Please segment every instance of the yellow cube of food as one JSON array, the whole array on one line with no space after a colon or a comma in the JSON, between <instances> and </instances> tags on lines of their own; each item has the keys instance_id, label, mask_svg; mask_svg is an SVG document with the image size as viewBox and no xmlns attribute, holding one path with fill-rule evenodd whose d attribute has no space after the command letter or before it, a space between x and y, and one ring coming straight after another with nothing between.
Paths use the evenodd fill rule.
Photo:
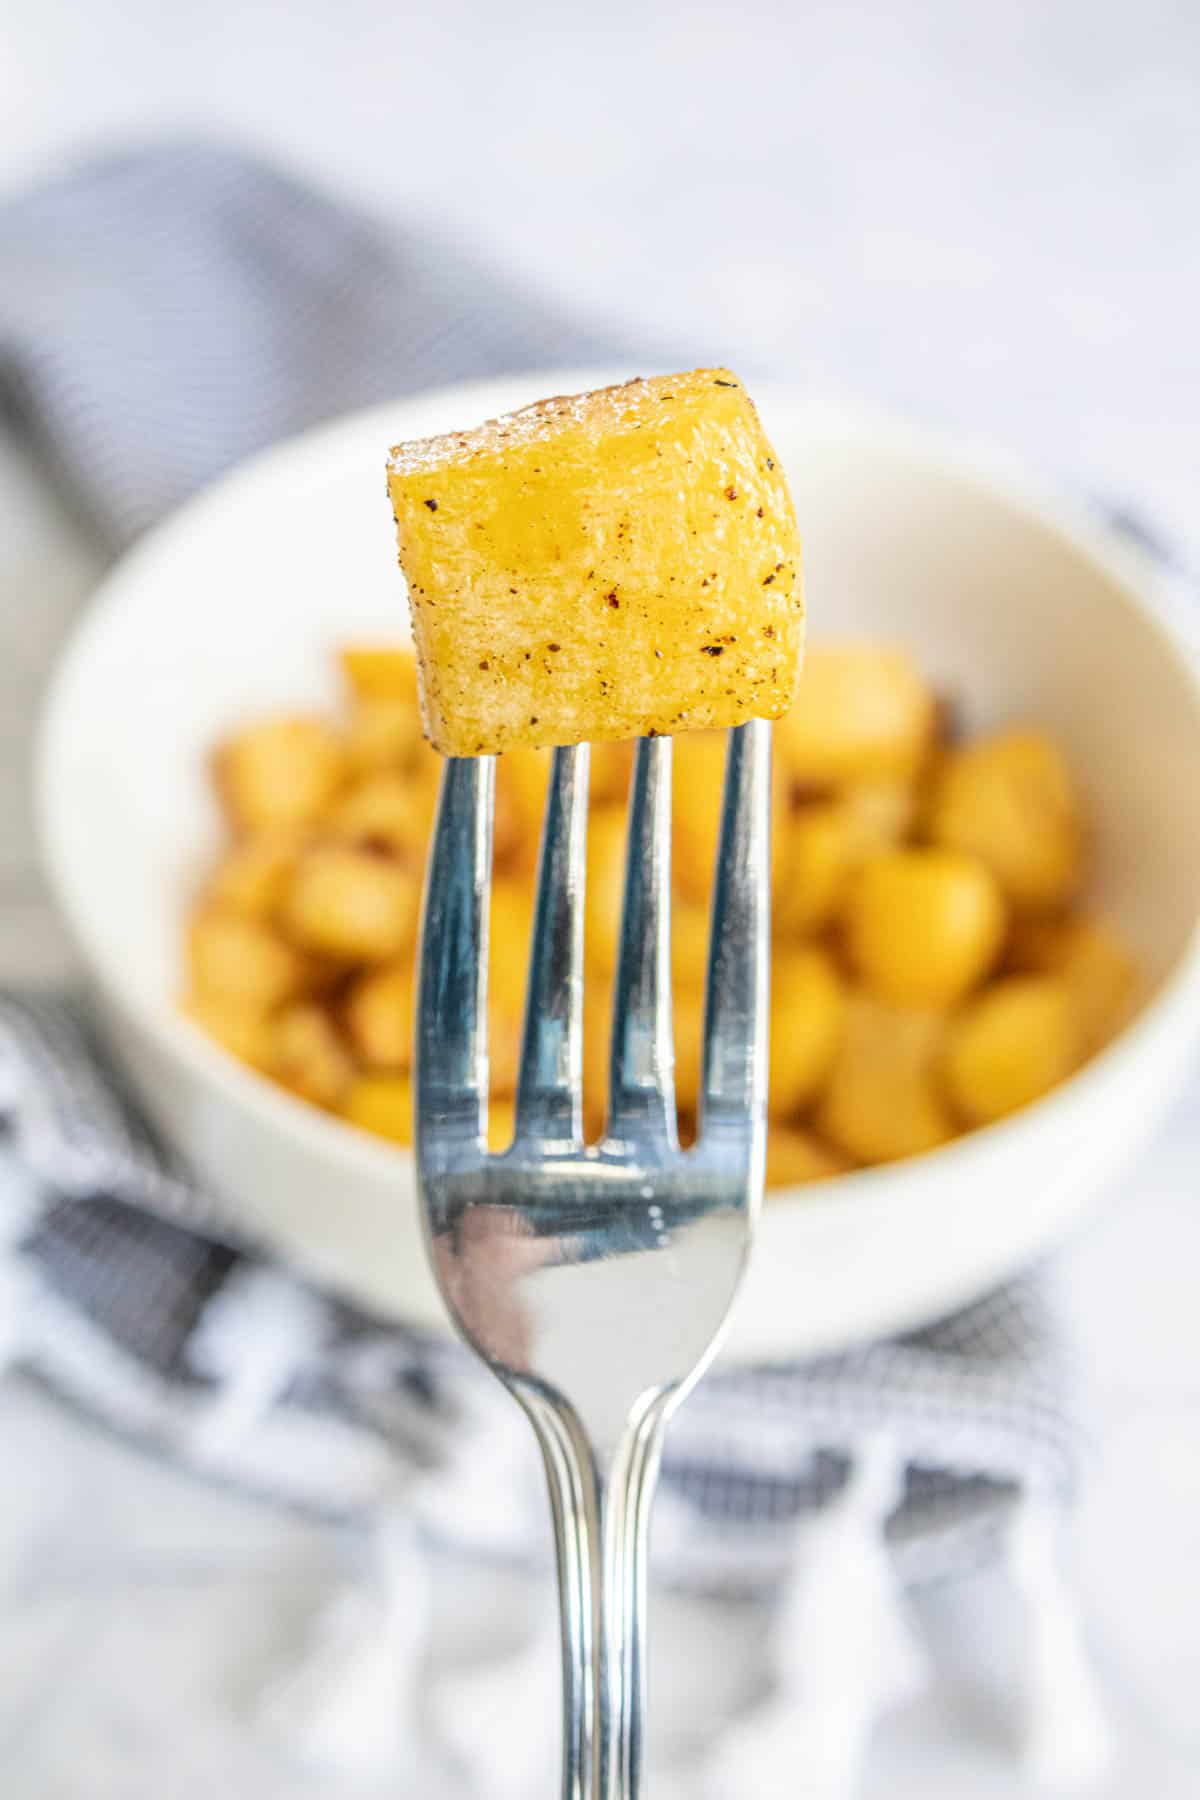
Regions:
<instances>
[{"instance_id":1,"label":"yellow cube of food","mask_svg":"<svg viewBox=\"0 0 1200 1800\"><path fill-rule=\"evenodd\" d=\"M805 805L789 815L775 841L772 920L775 936L783 940L803 937L822 930L831 920L839 906L851 874L858 860L851 821L838 801L823 801Z\"/></svg>"},{"instance_id":2,"label":"yellow cube of food","mask_svg":"<svg viewBox=\"0 0 1200 1800\"><path fill-rule=\"evenodd\" d=\"M674 886L680 895L706 905L712 891L723 807L725 772L730 739L727 732L697 732L681 738L673 745L672 820L672 873ZM782 784L772 783L772 823L774 851L778 853L785 821L785 800Z\"/></svg>"},{"instance_id":3,"label":"yellow cube of food","mask_svg":"<svg viewBox=\"0 0 1200 1800\"><path fill-rule=\"evenodd\" d=\"M406 702L413 717L418 715L418 686L415 654L406 646L372 643L346 645L339 651L339 662L352 693L358 699L397 699Z\"/></svg>"},{"instance_id":4,"label":"yellow cube of food","mask_svg":"<svg viewBox=\"0 0 1200 1800\"><path fill-rule=\"evenodd\" d=\"M589 977L584 983L583 1036L583 1106L585 1139L589 1142L597 1142L602 1134L608 1107L612 985Z\"/></svg>"},{"instance_id":5,"label":"yellow cube of food","mask_svg":"<svg viewBox=\"0 0 1200 1800\"><path fill-rule=\"evenodd\" d=\"M1070 987L1063 977L1028 975L1001 979L975 998L950 1027L944 1052L943 1077L952 1105L968 1124L979 1125L997 1120L1033 1102L1064 1080L1078 1065L1082 1048L1080 1025Z\"/></svg>"},{"instance_id":6,"label":"yellow cube of food","mask_svg":"<svg viewBox=\"0 0 1200 1800\"><path fill-rule=\"evenodd\" d=\"M605 807L597 810L588 822L585 910L585 952L589 978L612 975L617 964L625 875L627 820L625 809L617 807Z\"/></svg>"},{"instance_id":7,"label":"yellow cube of food","mask_svg":"<svg viewBox=\"0 0 1200 1800\"><path fill-rule=\"evenodd\" d=\"M355 1074L354 1065L328 1012L313 1003L298 1003L283 1008L271 1023L266 1070L276 1081L302 1098L324 1108L335 1108L348 1090Z\"/></svg>"},{"instance_id":8,"label":"yellow cube of food","mask_svg":"<svg viewBox=\"0 0 1200 1800\"><path fill-rule=\"evenodd\" d=\"M937 1083L936 1062L946 1032L943 1015L888 1007L861 993L852 995L847 1006L841 1045L814 1119L819 1132L857 1162L880 1163L907 1157L936 1147L954 1137L955 1125Z\"/></svg>"},{"instance_id":9,"label":"yellow cube of food","mask_svg":"<svg viewBox=\"0 0 1200 1800\"><path fill-rule=\"evenodd\" d=\"M329 837L372 850L377 850L408 860L415 868L423 865L432 827L435 796L431 789L408 773L383 770L360 779L337 799L323 824Z\"/></svg>"},{"instance_id":10,"label":"yellow cube of food","mask_svg":"<svg viewBox=\"0 0 1200 1800\"><path fill-rule=\"evenodd\" d=\"M408 771L419 757L425 746L419 708L411 701L387 696L367 696L356 702L350 713L345 740L346 763L352 772L359 773Z\"/></svg>"},{"instance_id":11,"label":"yellow cube of food","mask_svg":"<svg viewBox=\"0 0 1200 1800\"><path fill-rule=\"evenodd\" d=\"M684 1140L689 1140L695 1124L699 1101L701 1074L704 1014L703 988L691 987L676 991L674 998L673 1022L676 1100Z\"/></svg>"},{"instance_id":12,"label":"yellow cube of food","mask_svg":"<svg viewBox=\"0 0 1200 1800\"><path fill-rule=\"evenodd\" d=\"M1022 921L1014 935L1007 962L1015 971L1060 974L1071 989L1084 1050L1090 1055L1110 1040L1133 1016L1139 996L1139 970L1132 955L1113 929L1101 920L1085 916L1050 920L1035 918Z\"/></svg>"},{"instance_id":13,"label":"yellow cube of food","mask_svg":"<svg viewBox=\"0 0 1200 1800\"><path fill-rule=\"evenodd\" d=\"M590 751L590 799L592 804L625 803L628 794L633 763L635 746L631 740L608 740L595 743Z\"/></svg>"},{"instance_id":14,"label":"yellow cube of food","mask_svg":"<svg viewBox=\"0 0 1200 1800\"><path fill-rule=\"evenodd\" d=\"M234 830L248 832L309 825L323 812L343 778L346 766L345 750L333 728L322 719L299 716L267 720L233 736L218 749L215 760L216 786Z\"/></svg>"},{"instance_id":15,"label":"yellow cube of food","mask_svg":"<svg viewBox=\"0 0 1200 1800\"><path fill-rule=\"evenodd\" d=\"M768 1131L766 1165L766 1185L770 1190L828 1179L845 1172L853 1166L847 1157L803 1127L772 1122Z\"/></svg>"},{"instance_id":16,"label":"yellow cube of food","mask_svg":"<svg viewBox=\"0 0 1200 1800\"><path fill-rule=\"evenodd\" d=\"M233 913L204 909L195 914L188 931L187 956L190 992L200 1000L233 1002L240 1007L264 1012L301 993L309 984L313 970L308 959L262 924Z\"/></svg>"},{"instance_id":17,"label":"yellow cube of food","mask_svg":"<svg viewBox=\"0 0 1200 1800\"><path fill-rule=\"evenodd\" d=\"M829 1074L838 1051L845 1020L844 986L829 955L821 948L807 947L776 954L771 973L769 1108L772 1117L785 1119L801 1110L815 1097Z\"/></svg>"},{"instance_id":18,"label":"yellow cube of food","mask_svg":"<svg viewBox=\"0 0 1200 1800\"><path fill-rule=\"evenodd\" d=\"M515 1104L512 1100L492 1096L489 1100L486 1138L488 1150L494 1154L504 1151L511 1145L515 1134Z\"/></svg>"},{"instance_id":19,"label":"yellow cube of food","mask_svg":"<svg viewBox=\"0 0 1200 1800\"><path fill-rule=\"evenodd\" d=\"M917 822L918 806L917 786L910 780L900 777L850 782L838 790L838 801L845 814L855 845L864 857L876 850L893 847L911 837Z\"/></svg>"},{"instance_id":20,"label":"yellow cube of food","mask_svg":"<svg viewBox=\"0 0 1200 1800\"><path fill-rule=\"evenodd\" d=\"M490 1084L493 1095L508 1097L515 1093L521 1049L534 899L529 888L510 880L498 879L493 882L489 926L488 1013L488 1051Z\"/></svg>"},{"instance_id":21,"label":"yellow cube of food","mask_svg":"<svg viewBox=\"0 0 1200 1800\"><path fill-rule=\"evenodd\" d=\"M973 854L987 864L1016 908L1026 911L1050 910L1066 903L1077 893L1084 871L1084 838L1080 811L1070 771L1058 746L1044 733L1030 729L1011 729L972 741L948 752L939 767L930 796L928 822L930 834L936 842Z\"/></svg>"},{"instance_id":22,"label":"yellow cube of food","mask_svg":"<svg viewBox=\"0 0 1200 1800\"><path fill-rule=\"evenodd\" d=\"M791 703L801 651L803 618L797 530L785 479L742 383L724 369L703 369L536 404L473 430L402 444L390 453L389 483L412 614L426 730L436 748L453 755L666 733L780 716Z\"/></svg>"},{"instance_id":23,"label":"yellow cube of food","mask_svg":"<svg viewBox=\"0 0 1200 1800\"><path fill-rule=\"evenodd\" d=\"M838 912L854 872L872 855L902 842L913 825L917 799L912 784L899 780L851 784L832 797L800 802L776 818L773 875L773 928L778 939L798 939L822 931Z\"/></svg>"},{"instance_id":24,"label":"yellow cube of food","mask_svg":"<svg viewBox=\"0 0 1200 1800\"><path fill-rule=\"evenodd\" d=\"M278 830L257 832L238 840L224 855L206 889L205 901L213 906L258 921L268 921L279 908L303 841L303 834L293 831Z\"/></svg>"},{"instance_id":25,"label":"yellow cube of food","mask_svg":"<svg viewBox=\"0 0 1200 1800\"><path fill-rule=\"evenodd\" d=\"M1007 914L999 888L986 867L973 857L934 847L905 847L870 857L852 880L843 911L846 950L854 966L874 996L897 1006L933 1007L953 1005L984 977L996 960L1003 942Z\"/></svg>"},{"instance_id":26,"label":"yellow cube of food","mask_svg":"<svg viewBox=\"0 0 1200 1800\"><path fill-rule=\"evenodd\" d=\"M292 876L281 912L282 927L297 945L338 961L371 962L392 959L411 947L415 937L421 889L415 874L404 865L364 849L333 843L315 846L302 855Z\"/></svg>"},{"instance_id":27,"label":"yellow cube of food","mask_svg":"<svg viewBox=\"0 0 1200 1800\"><path fill-rule=\"evenodd\" d=\"M934 694L906 652L870 643L817 644L809 646L793 706L775 729L780 776L800 786L826 787L854 780L915 775L931 749L937 724Z\"/></svg>"},{"instance_id":28,"label":"yellow cube of food","mask_svg":"<svg viewBox=\"0 0 1200 1800\"><path fill-rule=\"evenodd\" d=\"M1086 1054L1098 1051L1131 1021L1142 997L1142 979L1137 962L1120 938L1101 921L1081 917L1064 926L1062 943L1056 967L1071 989Z\"/></svg>"},{"instance_id":29,"label":"yellow cube of food","mask_svg":"<svg viewBox=\"0 0 1200 1800\"><path fill-rule=\"evenodd\" d=\"M233 995L207 992L192 992L183 1002L183 1012L211 1038L243 1063L256 1068L264 1068L268 1060L270 1044L270 1016L259 1004L242 1000Z\"/></svg>"},{"instance_id":30,"label":"yellow cube of food","mask_svg":"<svg viewBox=\"0 0 1200 1800\"><path fill-rule=\"evenodd\" d=\"M687 898L678 897L673 900L671 921L672 981L676 992L702 992L706 981L710 932L709 908Z\"/></svg>"},{"instance_id":31,"label":"yellow cube of food","mask_svg":"<svg viewBox=\"0 0 1200 1800\"><path fill-rule=\"evenodd\" d=\"M350 989L345 1002L345 1027L352 1046L360 1061L373 1070L408 1070L412 1061L414 1025L414 971L411 958L402 958L360 976Z\"/></svg>"},{"instance_id":32,"label":"yellow cube of food","mask_svg":"<svg viewBox=\"0 0 1200 1800\"><path fill-rule=\"evenodd\" d=\"M723 802L724 776L729 737L724 733L700 733L680 740L673 749L672 814L672 878L680 893L700 903L706 900L711 892Z\"/></svg>"},{"instance_id":33,"label":"yellow cube of food","mask_svg":"<svg viewBox=\"0 0 1200 1800\"><path fill-rule=\"evenodd\" d=\"M347 1121L374 1135L403 1146L411 1145L413 1138L413 1098L411 1084L407 1077L372 1074L359 1077L351 1086L342 1101L339 1110Z\"/></svg>"},{"instance_id":34,"label":"yellow cube of food","mask_svg":"<svg viewBox=\"0 0 1200 1800\"><path fill-rule=\"evenodd\" d=\"M531 876L537 864L551 764L551 754L545 751L521 749L498 758L496 773L493 846L498 868L515 876Z\"/></svg>"}]
</instances>

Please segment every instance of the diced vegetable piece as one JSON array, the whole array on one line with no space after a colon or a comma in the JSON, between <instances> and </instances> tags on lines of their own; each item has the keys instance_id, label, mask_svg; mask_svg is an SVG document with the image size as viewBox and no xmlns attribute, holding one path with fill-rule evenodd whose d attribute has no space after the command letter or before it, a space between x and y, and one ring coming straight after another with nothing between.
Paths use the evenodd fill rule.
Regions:
<instances>
[{"instance_id":1,"label":"diced vegetable piece","mask_svg":"<svg viewBox=\"0 0 1200 1800\"><path fill-rule=\"evenodd\" d=\"M969 856L935 848L908 847L881 853L865 863L852 882L844 908L845 940L851 961L869 989L882 1000L901 1006L933 1007L953 1005L984 977L996 960L1003 940L1006 916L999 889L984 864Z\"/></svg>"},{"instance_id":2,"label":"diced vegetable piece","mask_svg":"<svg viewBox=\"0 0 1200 1800\"><path fill-rule=\"evenodd\" d=\"M709 910L707 906L686 898L675 898L672 908L671 933L672 957L672 980L676 992L702 992L706 981L710 931Z\"/></svg>"},{"instance_id":3,"label":"diced vegetable piece","mask_svg":"<svg viewBox=\"0 0 1200 1800\"><path fill-rule=\"evenodd\" d=\"M352 770L359 773L408 771L419 762L423 750L432 756L424 742L420 713L416 701L384 695L359 699L351 712L346 739L346 759Z\"/></svg>"},{"instance_id":4,"label":"diced vegetable piece","mask_svg":"<svg viewBox=\"0 0 1200 1800\"><path fill-rule=\"evenodd\" d=\"M497 761L494 830L494 850L499 865L507 872L531 877L537 863L552 758L548 751L521 749L503 755Z\"/></svg>"},{"instance_id":5,"label":"diced vegetable piece","mask_svg":"<svg viewBox=\"0 0 1200 1800\"><path fill-rule=\"evenodd\" d=\"M912 834L918 811L916 788L911 781L903 778L883 778L851 782L839 791L839 800L849 822L855 842L864 856L875 850L896 846Z\"/></svg>"},{"instance_id":6,"label":"diced vegetable piece","mask_svg":"<svg viewBox=\"0 0 1200 1800\"><path fill-rule=\"evenodd\" d=\"M1009 959L1014 970L1060 974L1071 989L1083 1044L1089 1055L1105 1045L1133 1016L1139 997L1139 967L1122 941L1103 920L1083 916L1065 919L1024 921L1014 936Z\"/></svg>"},{"instance_id":7,"label":"diced vegetable piece","mask_svg":"<svg viewBox=\"0 0 1200 1800\"><path fill-rule=\"evenodd\" d=\"M384 850L418 866L423 865L431 831L435 798L430 789L407 773L378 772L357 782L338 799L324 824L329 835L361 847Z\"/></svg>"},{"instance_id":8,"label":"diced vegetable piece","mask_svg":"<svg viewBox=\"0 0 1200 1800\"><path fill-rule=\"evenodd\" d=\"M323 812L345 773L345 750L335 731L321 719L298 716L265 721L234 735L219 748L215 761L217 788L234 830L248 832L310 824Z\"/></svg>"},{"instance_id":9,"label":"diced vegetable piece","mask_svg":"<svg viewBox=\"0 0 1200 1800\"><path fill-rule=\"evenodd\" d=\"M929 834L940 844L973 854L987 864L1015 907L1032 912L1060 907L1075 896L1084 873L1084 846L1081 816L1070 771L1059 747L1044 733L1030 729L1012 729L981 738L948 752L940 766L930 797Z\"/></svg>"},{"instance_id":10,"label":"diced vegetable piece","mask_svg":"<svg viewBox=\"0 0 1200 1800\"><path fill-rule=\"evenodd\" d=\"M264 1012L305 990L312 970L307 959L261 924L232 913L206 909L195 914L188 931L187 954L190 992L209 1002L229 1002Z\"/></svg>"},{"instance_id":11,"label":"diced vegetable piece","mask_svg":"<svg viewBox=\"0 0 1200 1800\"><path fill-rule=\"evenodd\" d=\"M875 853L902 843L911 828L917 805L912 784L897 779L850 784L832 797L803 802L776 821L773 884L773 925L777 936L783 939L803 937L824 930L840 907L854 871Z\"/></svg>"},{"instance_id":12,"label":"diced vegetable piece","mask_svg":"<svg viewBox=\"0 0 1200 1800\"><path fill-rule=\"evenodd\" d=\"M327 1108L336 1107L354 1079L354 1066L328 1013L321 1006L300 1003L285 1007L271 1023L267 1070L280 1084L316 1105Z\"/></svg>"},{"instance_id":13,"label":"diced vegetable piece","mask_svg":"<svg viewBox=\"0 0 1200 1800\"><path fill-rule=\"evenodd\" d=\"M413 1138L413 1100L411 1084L405 1076L368 1075L355 1081L344 1098L340 1110L344 1118L367 1132L403 1146L411 1145Z\"/></svg>"},{"instance_id":14,"label":"diced vegetable piece","mask_svg":"<svg viewBox=\"0 0 1200 1800\"><path fill-rule=\"evenodd\" d=\"M488 1050L491 1094L507 1098L515 1093L521 1048L533 912L532 892L523 884L498 878L494 881L491 895L488 990Z\"/></svg>"},{"instance_id":15,"label":"diced vegetable piece","mask_svg":"<svg viewBox=\"0 0 1200 1800\"><path fill-rule=\"evenodd\" d=\"M283 906L282 923L289 936L302 947L339 961L379 961L397 956L410 947L415 937L420 898L419 882L408 868L363 849L329 843L307 851L297 865Z\"/></svg>"},{"instance_id":16,"label":"diced vegetable piece","mask_svg":"<svg viewBox=\"0 0 1200 1800\"><path fill-rule=\"evenodd\" d=\"M787 484L745 389L727 370L706 369L543 402L471 430L400 445L390 454L389 477L402 568L408 583L426 729L433 744L448 755L475 755L514 748L669 733L780 716L792 702L804 627L798 538Z\"/></svg>"},{"instance_id":17,"label":"diced vegetable piece","mask_svg":"<svg viewBox=\"0 0 1200 1800\"><path fill-rule=\"evenodd\" d=\"M256 1068L265 1068L268 1059L270 1031L269 1016L260 1006L229 994L194 992L183 1001L183 1012L210 1037L240 1061Z\"/></svg>"},{"instance_id":18,"label":"diced vegetable piece","mask_svg":"<svg viewBox=\"0 0 1200 1800\"><path fill-rule=\"evenodd\" d=\"M407 1071L411 1065L414 1027L414 973L411 958L403 958L358 977L345 1002L345 1027L358 1058L372 1070Z\"/></svg>"},{"instance_id":19,"label":"diced vegetable piece","mask_svg":"<svg viewBox=\"0 0 1200 1800\"><path fill-rule=\"evenodd\" d=\"M864 643L813 645L806 656L793 706L777 726L776 739L781 775L799 784L823 786L881 777L913 776L927 756L934 739L936 716L935 696L905 651Z\"/></svg>"},{"instance_id":20,"label":"diced vegetable piece","mask_svg":"<svg viewBox=\"0 0 1200 1800\"><path fill-rule=\"evenodd\" d=\"M339 653L339 662L352 692L357 699L389 698L405 701L414 715L418 712L418 687L415 655L411 649L397 645L379 644L355 644L344 646Z\"/></svg>"},{"instance_id":21,"label":"diced vegetable piece","mask_svg":"<svg viewBox=\"0 0 1200 1800\"><path fill-rule=\"evenodd\" d=\"M773 877L773 930L780 939L800 938L824 928L837 911L856 861L853 831L844 807L830 800L804 806L788 819L785 829L777 840Z\"/></svg>"},{"instance_id":22,"label":"diced vegetable piece","mask_svg":"<svg viewBox=\"0 0 1200 1800\"><path fill-rule=\"evenodd\" d=\"M699 1099L702 1055L704 1008L703 988L694 986L675 992L673 1018L675 1059L675 1077L677 1108L686 1124L694 1121Z\"/></svg>"},{"instance_id":23,"label":"diced vegetable piece","mask_svg":"<svg viewBox=\"0 0 1200 1800\"><path fill-rule=\"evenodd\" d=\"M205 891L206 903L257 921L270 920L280 905L303 841L302 835L293 831L276 830L257 832L234 843L221 860Z\"/></svg>"},{"instance_id":24,"label":"diced vegetable piece","mask_svg":"<svg viewBox=\"0 0 1200 1800\"><path fill-rule=\"evenodd\" d=\"M585 905L585 951L590 977L612 975L617 964L625 872L627 820L624 808L606 807L598 810L589 821Z\"/></svg>"},{"instance_id":25,"label":"diced vegetable piece","mask_svg":"<svg viewBox=\"0 0 1200 1800\"><path fill-rule=\"evenodd\" d=\"M977 997L950 1026L943 1064L944 1083L954 1106L968 1124L977 1125L997 1120L1043 1096L1073 1072L1081 1058L1080 1026L1071 989L1062 977L1030 975L1002 979Z\"/></svg>"},{"instance_id":26,"label":"diced vegetable piece","mask_svg":"<svg viewBox=\"0 0 1200 1800\"><path fill-rule=\"evenodd\" d=\"M515 1103L505 1098L493 1097L489 1101L487 1124L487 1143L489 1151L497 1153L507 1149L512 1142L515 1132Z\"/></svg>"},{"instance_id":27,"label":"diced vegetable piece","mask_svg":"<svg viewBox=\"0 0 1200 1800\"><path fill-rule=\"evenodd\" d=\"M808 946L775 956L771 978L769 1106L772 1117L787 1119L812 1101L828 1076L838 1050L844 1025L846 1001L842 982L827 951Z\"/></svg>"},{"instance_id":28,"label":"diced vegetable piece","mask_svg":"<svg viewBox=\"0 0 1200 1800\"><path fill-rule=\"evenodd\" d=\"M859 993L850 997L841 1047L814 1119L819 1132L855 1160L870 1163L888 1162L929 1150L952 1139L955 1127L936 1082L935 1065L946 1027L940 1014L890 1008Z\"/></svg>"}]
</instances>

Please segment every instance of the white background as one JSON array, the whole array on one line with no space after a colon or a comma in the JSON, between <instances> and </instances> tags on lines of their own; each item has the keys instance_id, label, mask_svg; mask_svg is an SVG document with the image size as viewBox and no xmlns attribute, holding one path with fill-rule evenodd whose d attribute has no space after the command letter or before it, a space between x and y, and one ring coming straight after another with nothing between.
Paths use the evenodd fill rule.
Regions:
<instances>
[{"instance_id":1,"label":"white background","mask_svg":"<svg viewBox=\"0 0 1200 1800\"><path fill-rule=\"evenodd\" d=\"M1193 525L1200 368L1195 322L1200 310L1200 9L1190 0L847 0L419 0L87 0L6 0L0 11L0 144L11 179L25 178L75 146L159 130L228 132L274 151L403 219L436 221L581 306L664 327L681 326L751 371L791 372L1024 448L1048 464L1145 494L1179 530Z\"/></svg>"},{"instance_id":2,"label":"white background","mask_svg":"<svg viewBox=\"0 0 1200 1800\"><path fill-rule=\"evenodd\" d=\"M201 0L5 0L0 10L0 182L15 186L88 147L169 130L235 133L413 227L432 221L581 310L669 334L723 358L1003 443L1054 474L1129 499L1195 555L1200 549L1200 8L1190 1L897 0L892 4L550 4L449 0L413 7L354 0ZM356 1554L353 1545L145 1465L12 1383L0 1392L0 1759L5 1800L137 1800L143 1795L342 1793L332 1781L311 1783L252 1738L237 1703ZM1121 1741L1109 1800L1183 1800L1200 1789L1200 1747L1194 1701L1200 1666L1200 1345L1194 1091L1150 1163L1067 1260L1062 1277L1101 1402L1098 1452L1076 1539L1087 1621ZM93 559L8 445L0 447L0 976L54 972L63 950L40 899L24 797L28 727L46 662L97 571ZM980 1721L945 1688L889 1722L871 1770L870 1795L937 1800L1025 1795L1004 1731ZM678 1686L683 1644L697 1662L685 1700L707 1716L738 1655L723 1623L703 1638L667 1624L664 1684ZM982 1594L967 1626L973 1637L990 1630Z\"/></svg>"}]
</instances>

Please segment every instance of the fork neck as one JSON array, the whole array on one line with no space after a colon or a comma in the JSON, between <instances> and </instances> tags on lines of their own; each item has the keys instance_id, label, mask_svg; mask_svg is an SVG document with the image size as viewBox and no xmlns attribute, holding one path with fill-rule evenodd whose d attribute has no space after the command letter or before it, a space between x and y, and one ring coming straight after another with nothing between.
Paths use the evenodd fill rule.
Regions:
<instances>
[{"instance_id":1,"label":"fork neck","mask_svg":"<svg viewBox=\"0 0 1200 1800\"><path fill-rule=\"evenodd\" d=\"M614 1450L602 1454L590 1441L574 1411L544 1389L531 1388L518 1394L536 1429L548 1477L556 1543L561 1605L564 1695L563 1800L638 1800L641 1784L645 1675L645 1618L646 1562L650 1510L666 1421L679 1395L672 1389L649 1393L634 1411Z\"/></svg>"}]
</instances>

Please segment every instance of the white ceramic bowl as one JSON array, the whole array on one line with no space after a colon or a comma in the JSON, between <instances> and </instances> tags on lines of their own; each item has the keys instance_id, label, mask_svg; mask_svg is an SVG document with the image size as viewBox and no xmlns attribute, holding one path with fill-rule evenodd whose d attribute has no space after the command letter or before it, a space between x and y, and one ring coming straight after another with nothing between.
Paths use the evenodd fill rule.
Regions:
<instances>
[{"instance_id":1,"label":"white ceramic bowl","mask_svg":"<svg viewBox=\"0 0 1200 1800\"><path fill-rule=\"evenodd\" d=\"M1154 979L1153 998L1123 1037L1057 1093L1011 1120L905 1165L848 1176L772 1201L728 1351L743 1359L828 1350L927 1319L1001 1279L1062 1233L1113 1167L1145 1137L1185 1061L1200 1018L1200 844L1194 800L1200 778L1200 697L1187 657L1155 619L1152 574L1128 552L949 454L887 426L814 414L784 394L765 394L762 412L791 478L806 543L808 596L814 633L873 633L905 642L976 726L1022 714L1046 724L1066 743L1097 827L1096 896L1137 945ZM235 1063L176 1013L181 924L194 884L220 837L205 764L213 739L263 709L335 703L331 647L357 633L399 633L406 615L382 473L386 447L398 438L473 422L543 393L586 386L593 377L556 374L443 392L364 413L260 457L198 499L131 553L107 580L59 667L44 722L38 780L43 845L53 886L94 983L103 1027L157 1124L256 1235L348 1294L411 1322L441 1323L421 1244L410 1157L301 1104Z\"/></svg>"}]
</instances>

